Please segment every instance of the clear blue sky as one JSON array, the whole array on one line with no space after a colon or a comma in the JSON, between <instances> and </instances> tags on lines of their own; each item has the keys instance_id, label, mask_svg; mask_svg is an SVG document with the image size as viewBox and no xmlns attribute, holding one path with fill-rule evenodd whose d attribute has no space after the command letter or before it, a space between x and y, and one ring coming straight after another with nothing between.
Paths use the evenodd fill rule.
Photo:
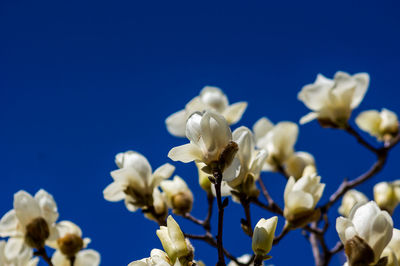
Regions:
<instances>
[{"instance_id":1,"label":"clear blue sky","mask_svg":"<svg viewBox=\"0 0 400 266\"><path fill-rule=\"evenodd\" d=\"M0 215L11 209L13 194L22 188L33 194L41 187L53 194L58 204L61 219L68 219L80 225L85 235L92 238L90 246L102 254L102 266L125 265L133 260L149 256L150 249L161 246L155 235L156 224L144 219L141 213L129 213L122 203L111 203L103 200L102 191L111 181L109 172L116 168L113 160L116 153L131 149L144 153L154 168L170 160L166 156L170 148L187 141L169 135L163 122L168 115L180 109L206 85L220 86L232 102L248 100L249 106L239 125L251 126L263 115L275 122L283 120L296 121L309 111L295 97L303 85L313 82L318 72L331 77L339 69L350 73L367 72L371 75L370 87L364 101L354 114L366 109L385 107L399 113L400 18L398 1L157 1L52 1L2 0L0 4L0 158L1 172ZM335 190L344 177L353 178L367 169L375 158L343 132L321 129L315 122L301 127L296 149L314 153L323 182L328 183L322 202ZM311 265L313 261L309 245L299 231L294 231L272 250L272 263L279 265ZM251 251L251 242L240 230L239 222L244 211L232 202L226 212L225 242L228 249L237 256ZM176 163L176 173L186 179L195 194L194 215L201 217L205 214L204 194L197 185L197 173L194 166ZM398 161L400 157L400 147L396 148L381 174L360 188L371 198L373 184L380 180L398 179ZM281 203L285 181L278 175L265 173L263 177L274 197ZM196 257L212 266L216 260L216 250L195 241ZM182 228L187 232L202 233L200 229L178 218ZM332 225L327 243L331 246L339 239ZM253 207L253 220L272 216ZM344 257L336 256L330 265L340 265ZM334 205L331 220L338 214ZM398 217L394 225L400 226Z\"/></svg>"}]
</instances>

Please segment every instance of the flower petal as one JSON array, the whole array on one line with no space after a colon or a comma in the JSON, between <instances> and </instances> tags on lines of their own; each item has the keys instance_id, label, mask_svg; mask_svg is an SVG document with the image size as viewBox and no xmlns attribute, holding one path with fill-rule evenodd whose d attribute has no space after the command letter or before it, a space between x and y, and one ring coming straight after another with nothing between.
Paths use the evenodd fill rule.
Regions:
<instances>
[{"instance_id":1,"label":"flower petal","mask_svg":"<svg viewBox=\"0 0 400 266\"><path fill-rule=\"evenodd\" d=\"M35 195L35 199L38 203L41 209L42 217L45 218L49 225L53 223L57 220L59 215L56 203L52 195L42 189L40 189Z\"/></svg>"},{"instance_id":2,"label":"flower petal","mask_svg":"<svg viewBox=\"0 0 400 266\"><path fill-rule=\"evenodd\" d=\"M99 253L96 251L92 249L86 249L88 250L83 250L79 252L76 256L76 260L75 261L74 266L98 266L100 263L101 258Z\"/></svg>"},{"instance_id":3,"label":"flower petal","mask_svg":"<svg viewBox=\"0 0 400 266\"><path fill-rule=\"evenodd\" d=\"M4 237L13 236L18 232L16 232L18 224L18 220L15 213L15 210L12 209L5 214L4 215L1 219L0 222L0 237Z\"/></svg>"},{"instance_id":4,"label":"flower petal","mask_svg":"<svg viewBox=\"0 0 400 266\"><path fill-rule=\"evenodd\" d=\"M23 227L24 227L34 219L41 216L41 210L39 205L37 201L28 193L22 190L14 194L14 209L17 217Z\"/></svg>"},{"instance_id":5,"label":"flower petal","mask_svg":"<svg viewBox=\"0 0 400 266\"><path fill-rule=\"evenodd\" d=\"M5 255L7 259L12 260L18 257L20 253L24 247L24 239L22 238L9 238L6 244L4 251Z\"/></svg>"},{"instance_id":6,"label":"flower petal","mask_svg":"<svg viewBox=\"0 0 400 266\"><path fill-rule=\"evenodd\" d=\"M272 122L265 117L261 117L253 126L253 130L256 141L258 142L258 140L266 135L274 126Z\"/></svg>"},{"instance_id":7,"label":"flower petal","mask_svg":"<svg viewBox=\"0 0 400 266\"><path fill-rule=\"evenodd\" d=\"M179 137L185 137L186 135L186 123L187 117L186 112L185 110L181 110L171 115L167 118L165 122L167 127L168 132L173 135Z\"/></svg>"},{"instance_id":8,"label":"flower petal","mask_svg":"<svg viewBox=\"0 0 400 266\"><path fill-rule=\"evenodd\" d=\"M124 153L120 153L116 155L116 161L117 165L121 166L123 166L119 168L134 168L140 176L145 179L150 177L151 173L152 173L152 169L147 159L141 154L137 152L133 151L128 151Z\"/></svg>"},{"instance_id":9,"label":"flower petal","mask_svg":"<svg viewBox=\"0 0 400 266\"><path fill-rule=\"evenodd\" d=\"M166 163L155 170L152 176L152 179L151 186L154 187L158 186L162 180L167 179L171 176L175 169L176 168L172 165L168 163Z\"/></svg>"},{"instance_id":10,"label":"flower petal","mask_svg":"<svg viewBox=\"0 0 400 266\"><path fill-rule=\"evenodd\" d=\"M238 122L242 117L247 107L247 102L239 102L229 106L224 110L223 115L229 124L234 124Z\"/></svg>"},{"instance_id":11,"label":"flower petal","mask_svg":"<svg viewBox=\"0 0 400 266\"><path fill-rule=\"evenodd\" d=\"M169 151L168 156L171 160L176 161L180 161L186 163L196 160L200 160L202 157L202 153L200 149L195 145L191 143L189 143L184 145L178 146L173 148Z\"/></svg>"},{"instance_id":12,"label":"flower petal","mask_svg":"<svg viewBox=\"0 0 400 266\"><path fill-rule=\"evenodd\" d=\"M114 182L110 184L103 190L103 195L104 197L107 201L116 202L121 200L125 198L124 187L120 182Z\"/></svg>"},{"instance_id":13,"label":"flower petal","mask_svg":"<svg viewBox=\"0 0 400 266\"><path fill-rule=\"evenodd\" d=\"M311 112L306 115L302 117L301 118L299 122L302 125L312 121L313 120L318 118L318 114L315 112Z\"/></svg>"}]
</instances>

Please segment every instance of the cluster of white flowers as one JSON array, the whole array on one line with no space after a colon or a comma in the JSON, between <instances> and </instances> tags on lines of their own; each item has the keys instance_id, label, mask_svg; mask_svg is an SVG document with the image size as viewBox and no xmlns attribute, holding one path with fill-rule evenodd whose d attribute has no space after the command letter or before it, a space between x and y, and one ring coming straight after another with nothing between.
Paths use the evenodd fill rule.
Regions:
<instances>
[{"instance_id":1,"label":"cluster of white flowers","mask_svg":"<svg viewBox=\"0 0 400 266\"><path fill-rule=\"evenodd\" d=\"M14 208L5 214L0 221L0 237L8 237L8 241L0 241L0 265L9 266L35 266L38 262L38 258L32 258L34 249L37 256L47 256L45 249L45 245L56 250L50 260L54 266L71 266L72 260L75 266L98 266L100 263L100 255L97 251L89 249L85 249L90 240L87 238L82 239L82 233L80 227L69 221L56 222L59 215L56 203L51 195L41 188L33 197L25 191L18 191L14 196Z\"/></svg>"},{"instance_id":2,"label":"cluster of white flowers","mask_svg":"<svg viewBox=\"0 0 400 266\"><path fill-rule=\"evenodd\" d=\"M168 162L153 171L149 161L141 154L132 150L116 154L115 161L118 169L111 171L112 182L103 191L104 199L113 202L124 200L126 208L133 212L140 209L147 218L158 223L160 227L156 232L164 250L152 249L150 257L131 262L128 266L181 266L204 265L201 261L196 262L190 238L202 240L218 249L218 266L225 265L225 256L231 259L230 265L263 265L264 261L269 259L272 246L277 243L291 230L300 228L312 244L318 266L327 264L334 253L339 251L341 246L327 254L319 254L327 251L324 235L329 225L327 220L329 208L342 196L342 203L338 210L342 217L337 218L336 229L345 251L348 266L366 265L400 266L400 231L393 227L392 215L400 200L400 181L377 183L373 189L374 201L369 201L365 195L353 188L378 172L385 162L388 150L400 141L398 117L395 113L386 109L361 112L355 120L357 127L384 142L382 148L375 148L362 138L349 123L352 111L360 105L369 85L369 75L363 72L353 75L338 71L332 80L319 74L314 83L303 87L297 96L312 112L301 118L300 125L317 119L321 126L344 130L356 137L359 142L377 155L379 161L368 173L354 181L345 181L324 205L319 205L326 186L322 182L312 154L294 149L300 130L295 122L283 121L274 124L265 117L260 118L251 129L242 125L233 130L229 126L238 123L247 107L247 102L240 102L230 105L227 97L219 88L207 86L181 110L169 116L166 120L167 129L174 136L187 138L189 143L172 148L167 155L171 160L185 163L196 162L200 187L206 191L209 207L208 214L204 221L191 216L194 196L184 179L176 175L170 179L176 168ZM100 264L100 255L96 251L86 248L91 239L82 238L82 230L70 221L57 222L58 216L57 206L52 196L42 189L34 197L22 190L14 195L14 209L5 214L0 221L0 237L9 239L0 241L0 265L13 266L33 266L38 264L38 256L54 266L96 266ZM244 208L246 219L242 219L241 226L244 232L251 237L253 254L235 258L223 246L222 237L224 209L228 206L228 198L221 197L230 197ZM261 178L263 172L280 172L287 180L283 196L284 204L283 209L273 200ZM205 235L184 234L178 224L170 214L170 210L176 215L189 220L205 229ZM260 219L254 227L251 223L250 206L252 202L278 216ZM215 237L211 231L211 220L214 198L217 197L218 215L218 233ZM279 215L285 222L280 234L275 237ZM51 257L47 256L45 245L56 250ZM259 199L260 189L268 202L264 203Z\"/></svg>"}]
</instances>

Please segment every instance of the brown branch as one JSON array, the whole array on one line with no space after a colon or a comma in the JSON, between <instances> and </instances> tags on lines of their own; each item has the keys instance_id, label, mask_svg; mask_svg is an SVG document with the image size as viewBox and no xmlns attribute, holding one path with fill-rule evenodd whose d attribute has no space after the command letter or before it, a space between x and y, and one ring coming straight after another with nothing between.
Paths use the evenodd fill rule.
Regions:
<instances>
[{"instance_id":1,"label":"brown branch","mask_svg":"<svg viewBox=\"0 0 400 266\"><path fill-rule=\"evenodd\" d=\"M216 193L218 210L218 230L217 239L218 259L217 266L225 266L225 260L223 250L223 240L222 236L223 232L223 223L224 207L222 202L221 189L222 177L222 173L221 169L217 168L213 170L213 175L215 179L215 185L214 183Z\"/></svg>"},{"instance_id":2,"label":"brown branch","mask_svg":"<svg viewBox=\"0 0 400 266\"><path fill-rule=\"evenodd\" d=\"M211 229L210 222L212 215L214 199L214 197L212 193L207 193L208 211L207 215L204 221L203 226L206 230L206 231L210 231Z\"/></svg>"},{"instance_id":3,"label":"brown branch","mask_svg":"<svg viewBox=\"0 0 400 266\"><path fill-rule=\"evenodd\" d=\"M185 213L182 217L186 218L186 219L191 221L196 224L203 226L204 226L204 221L196 218L189 213Z\"/></svg>"},{"instance_id":4,"label":"brown branch","mask_svg":"<svg viewBox=\"0 0 400 266\"><path fill-rule=\"evenodd\" d=\"M360 134L352 127L351 127L348 123L344 129L346 132L355 137L358 142L363 146L371 151L376 154L379 152L379 149L378 149L374 147L362 138Z\"/></svg>"},{"instance_id":5,"label":"brown branch","mask_svg":"<svg viewBox=\"0 0 400 266\"><path fill-rule=\"evenodd\" d=\"M278 204L275 203L275 202L270 195L263 181L260 176L258 181L260 185L261 189L262 192L264 196L268 202L269 208L271 208L271 211L279 214L282 215L283 213L282 209L280 208Z\"/></svg>"},{"instance_id":6,"label":"brown branch","mask_svg":"<svg viewBox=\"0 0 400 266\"><path fill-rule=\"evenodd\" d=\"M41 257L49 266L53 266L53 264L50 257L48 255L44 247L40 249L39 249L33 253L35 254L33 255Z\"/></svg>"},{"instance_id":7,"label":"brown branch","mask_svg":"<svg viewBox=\"0 0 400 266\"><path fill-rule=\"evenodd\" d=\"M246 219L242 219L242 226L244 226L245 232L245 233L251 237L252 237L253 233L253 230L251 222L250 204L250 200L249 199L245 194L241 194L240 197L240 201L245 213Z\"/></svg>"}]
</instances>

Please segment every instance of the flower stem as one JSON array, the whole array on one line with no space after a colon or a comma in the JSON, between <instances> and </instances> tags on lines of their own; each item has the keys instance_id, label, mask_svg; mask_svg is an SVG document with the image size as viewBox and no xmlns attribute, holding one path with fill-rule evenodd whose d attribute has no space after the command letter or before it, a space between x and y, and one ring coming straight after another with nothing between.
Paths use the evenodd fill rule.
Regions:
<instances>
[{"instance_id":1,"label":"flower stem","mask_svg":"<svg viewBox=\"0 0 400 266\"><path fill-rule=\"evenodd\" d=\"M44 247L42 248L41 248L34 252L34 255L42 258L49 266L53 266L53 264L50 257L48 255Z\"/></svg>"}]
</instances>

